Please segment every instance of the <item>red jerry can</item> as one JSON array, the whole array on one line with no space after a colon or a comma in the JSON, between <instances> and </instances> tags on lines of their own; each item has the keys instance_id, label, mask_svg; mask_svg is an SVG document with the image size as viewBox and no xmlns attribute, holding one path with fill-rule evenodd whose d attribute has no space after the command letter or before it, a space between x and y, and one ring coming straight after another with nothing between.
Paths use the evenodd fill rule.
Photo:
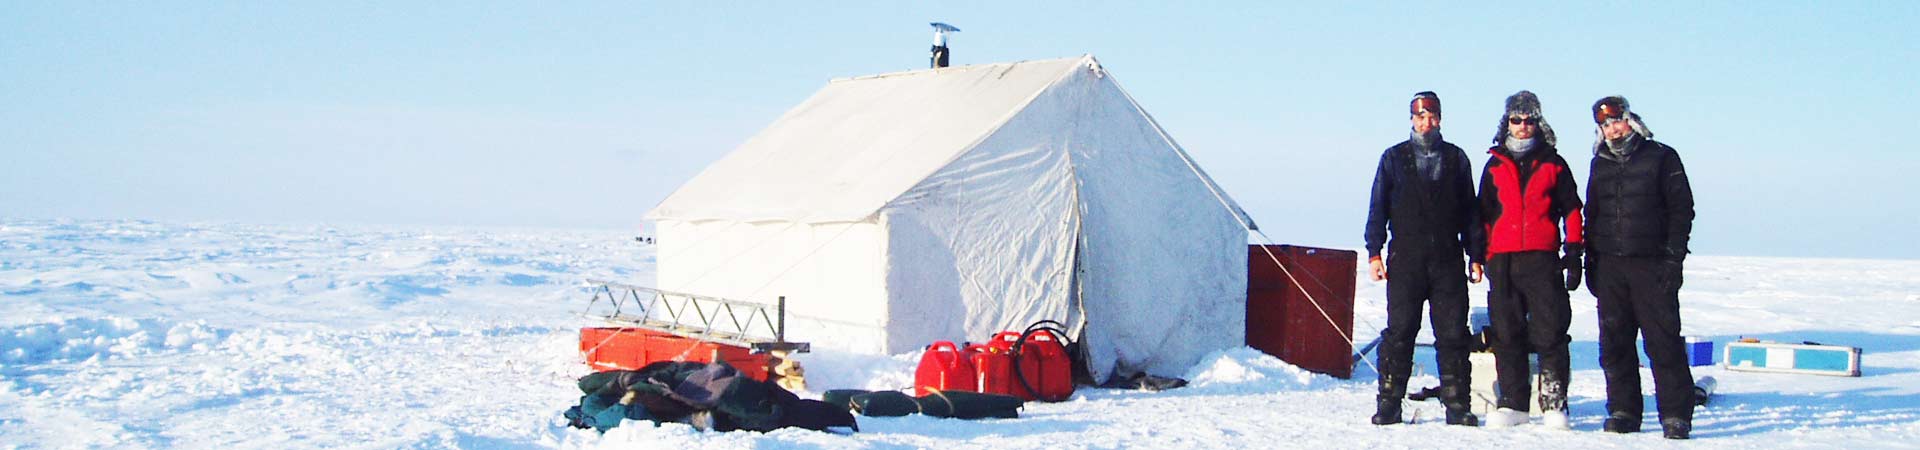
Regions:
<instances>
[{"instance_id":1,"label":"red jerry can","mask_svg":"<svg viewBox=\"0 0 1920 450\"><path fill-rule=\"evenodd\" d=\"M986 347L1003 354L1010 353L1015 343L1019 342L1021 333L1014 331L1003 331L993 335L987 342Z\"/></svg>"},{"instance_id":2,"label":"red jerry can","mask_svg":"<svg viewBox=\"0 0 1920 450\"><path fill-rule=\"evenodd\" d=\"M974 363L950 341L937 341L928 347L922 358L916 371L915 391L917 396L929 395L931 390L947 391L951 390L970 391L976 390L976 377Z\"/></svg>"},{"instance_id":3,"label":"red jerry can","mask_svg":"<svg viewBox=\"0 0 1920 450\"><path fill-rule=\"evenodd\" d=\"M992 345L970 344L966 349L972 360L977 373L977 392L1012 396L1017 389L1013 385L1017 382L1012 379L1012 364L1008 354L1003 350Z\"/></svg>"},{"instance_id":4,"label":"red jerry can","mask_svg":"<svg viewBox=\"0 0 1920 450\"><path fill-rule=\"evenodd\" d=\"M1073 390L1070 361L1059 338L1050 331L1031 335L1021 342L1017 358L1001 358L1012 364L1003 373L1010 394L1027 401L1038 400L1058 401L1069 397ZM1021 341L1021 332L1006 331L995 335L989 345L989 349L996 350L1003 354L1011 353L1014 343ZM1020 382L1023 377L1026 382L1025 386ZM1019 370L1017 377L1013 370ZM1029 385L1034 391L1028 390Z\"/></svg>"},{"instance_id":5,"label":"red jerry can","mask_svg":"<svg viewBox=\"0 0 1920 450\"><path fill-rule=\"evenodd\" d=\"M1061 339L1051 331L1031 334L1021 349L1023 363L1019 368L1037 391L1035 396L1039 399L1047 401L1060 401L1070 397L1075 389L1071 377L1071 362ZM1029 365L1024 362L1032 360L1036 364Z\"/></svg>"}]
</instances>

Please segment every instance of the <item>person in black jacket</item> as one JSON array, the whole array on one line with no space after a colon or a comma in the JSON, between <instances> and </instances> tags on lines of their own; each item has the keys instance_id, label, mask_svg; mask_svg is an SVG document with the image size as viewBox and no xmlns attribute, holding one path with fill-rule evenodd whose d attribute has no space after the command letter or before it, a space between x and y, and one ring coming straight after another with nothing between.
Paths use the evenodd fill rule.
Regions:
<instances>
[{"instance_id":1,"label":"person in black jacket","mask_svg":"<svg viewBox=\"0 0 1920 450\"><path fill-rule=\"evenodd\" d=\"M1630 111L1626 98L1611 95L1596 102L1592 108L1598 128L1590 172L1586 224L1588 288L1597 299L1600 358L1607 386L1609 417L1602 427L1609 432L1630 433L1639 431L1644 406L1637 358L1635 354L1636 333L1643 337L1653 376L1657 405L1664 436L1673 439L1689 438L1693 408L1692 375L1684 352L1678 296L1695 211L1689 180L1679 155L1671 147L1656 141L1639 116Z\"/></svg>"},{"instance_id":2,"label":"person in black jacket","mask_svg":"<svg viewBox=\"0 0 1920 450\"><path fill-rule=\"evenodd\" d=\"M1469 412L1469 378L1466 282L1470 269L1473 283L1480 280L1482 259L1467 243L1477 242L1480 228L1472 182L1471 163L1462 149L1440 138L1440 101L1433 92L1419 92L1410 103L1412 130L1410 138L1387 149L1381 156L1373 182L1365 234L1372 280L1387 280L1388 323L1378 348L1378 386L1377 409L1370 422L1380 426L1402 422L1401 404L1410 370L1415 337L1419 330L1423 303L1429 303L1441 383L1439 396L1446 409L1446 422L1459 425L1478 425L1478 419ZM1471 266L1463 262L1462 253L1470 253ZM1383 245L1389 248L1384 262L1381 257Z\"/></svg>"},{"instance_id":3,"label":"person in black jacket","mask_svg":"<svg viewBox=\"0 0 1920 450\"><path fill-rule=\"evenodd\" d=\"M1482 420L1491 429L1527 424L1531 397L1531 369L1527 355L1531 352L1539 355L1543 425L1556 429L1569 429L1565 394L1570 372L1568 330L1571 318L1568 292L1579 284L1582 229L1581 201L1568 163L1557 153L1555 133L1543 116L1538 96L1524 89L1508 98L1480 179L1479 202L1486 232L1486 276L1491 287L1488 298L1492 329L1491 338L1498 374L1498 408ZM1565 225L1564 245L1559 227Z\"/></svg>"}]
</instances>

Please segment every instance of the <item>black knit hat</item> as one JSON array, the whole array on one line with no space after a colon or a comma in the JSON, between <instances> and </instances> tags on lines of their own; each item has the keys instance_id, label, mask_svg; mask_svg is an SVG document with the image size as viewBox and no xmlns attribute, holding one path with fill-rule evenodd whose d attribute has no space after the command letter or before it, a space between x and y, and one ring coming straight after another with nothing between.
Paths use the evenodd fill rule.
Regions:
<instances>
[{"instance_id":1,"label":"black knit hat","mask_svg":"<svg viewBox=\"0 0 1920 450\"><path fill-rule=\"evenodd\" d=\"M1508 131L1507 118L1515 116L1524 116L1538 119L1538 136L1549 146L1557 146L1557 140L1553 130L1544 117L1539 99L1533 92L1522 90L1506 98L1504 111L1497 124L1497 129L1493 142L1497 144L1504 144Z\"/></svg>"},{"instance_id":2,"label":"black knit hat","mask_svg":"<svg viewBox=\"0 0 1920 450\"><path fill-rule=\"evenodd\" d=\"M1410 110L1410 115L1418 115L1424 109L1434 114L1441 114L1441 105L1436 93L1429 91L1423 91L1414 94L1414 98L1410 100L1409 106Z\"/></svg>"}]
</instances>

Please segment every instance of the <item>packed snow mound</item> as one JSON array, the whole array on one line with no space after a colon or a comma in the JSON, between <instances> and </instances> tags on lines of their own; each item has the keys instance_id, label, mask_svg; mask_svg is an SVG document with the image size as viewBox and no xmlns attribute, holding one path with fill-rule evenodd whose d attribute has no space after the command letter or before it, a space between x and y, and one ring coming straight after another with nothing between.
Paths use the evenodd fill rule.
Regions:
<instances>
[{"instance_id":1,"label":"packed snow mound","mask_svg":"<svg viewBox=\"0 0 1920 450\"><path fill-rule=\"evenodd\" d=\"M1189 389L1213 394L1258 393L1321 388L1334 382L1330 377L1305 370L1255 349L1243 346L1214 352L1204 357L1185 377L1189 382Z\"/></svg>"},{"instance_id":2,"label":"packed snow mound","mask_svg":"<svg viewBox=\"0 0 1920 450\"><path fill-rule=\"evenodd\" d=\"M204 351L219 344L229 331L212 328L204 322L178 323L155 319L133 319L111 317L98 319L84 318L64 319L32 324L0 328L0 364L36 364L52 362L70 362L143 356L182 351Z\"/></svg>"},{"instance_id":3,"label":"packed snow mound","mask_svg":"<svg viewBox=\"0 0 1920 450\"><path fill-rule=\"evenodd\" d=\"M924 354L924 350L894 355L876 355L822 351L794 355L795 360L805 366L808 389L816 394L835 389L886 390L905 390L913 387L919 362Z\"/></svg>"}]
</instances>

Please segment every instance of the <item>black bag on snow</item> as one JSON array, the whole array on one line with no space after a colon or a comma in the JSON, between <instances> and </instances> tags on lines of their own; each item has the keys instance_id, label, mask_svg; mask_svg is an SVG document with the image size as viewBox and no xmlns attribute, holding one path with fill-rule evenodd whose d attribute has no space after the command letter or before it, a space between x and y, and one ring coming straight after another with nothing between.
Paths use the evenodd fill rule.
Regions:
<instances>
[{"instance_id":1,"label":"black bag on snow","mask_svg":"<svg viewBox=\"0 0 1920 450\"><path fill-rule=\"evenodd\" d=\"M854 411L866 416L877 417L895 417L918 413L934 417L968 419L993 418L1018 418L1018 410L1025 402L1013 396L962 391L944 391L917 398L898 391L878 391L853 395L850 400Z\"/></svg>"},{"instance_id":2,"label":"black bag on snow","mask_svg":"<svg viewBox=\"0 0 1920 450\"><path fill-rule=\"evenodd\" d=\"M1019 409L1025 403L1021 399L1012 396L963 391L936 391L931 394L914 399L921 413L933 417L968 419L995 418L1017 418Z\"/></svg>"},{"instance_id":3,"label":"black bag on snow","mask_svg":"<svg viewBox=\"0 0 1920 450\"><path fill-rule=\"evenodd\" d=\"M822 394L822 401L829 404L837 406L843 409L851 411L853 408L852 399L856 396L873 392L868 390L846 389L837 389L833 390L829 390Z\"/></svg>"},{"instance_id":4,"label":"black bag on snow","mask_svg":"<svg viewBox=\"0 0 1920 450\"><path fill-rule=\"evenodd\" d=\"M853 396L851 400L854 411L866 416L877 417L899 417L919 412L919 406L910 395L897 391L878 391Z\"/></svg>"},{"instance_id":5,"label":"black bag on snow","mask_svg":"<svg viewBox=\"0 0 1920 450\"><path fill-rule=\"evenodd\" d=\"M831 427L846 427L855 432L859 431L856 419L848 408L821 401L801 399L787 405L785 413L781 419L780 427L795 427L818 431L827 431Z\"/></svg>"}]
</instances>

